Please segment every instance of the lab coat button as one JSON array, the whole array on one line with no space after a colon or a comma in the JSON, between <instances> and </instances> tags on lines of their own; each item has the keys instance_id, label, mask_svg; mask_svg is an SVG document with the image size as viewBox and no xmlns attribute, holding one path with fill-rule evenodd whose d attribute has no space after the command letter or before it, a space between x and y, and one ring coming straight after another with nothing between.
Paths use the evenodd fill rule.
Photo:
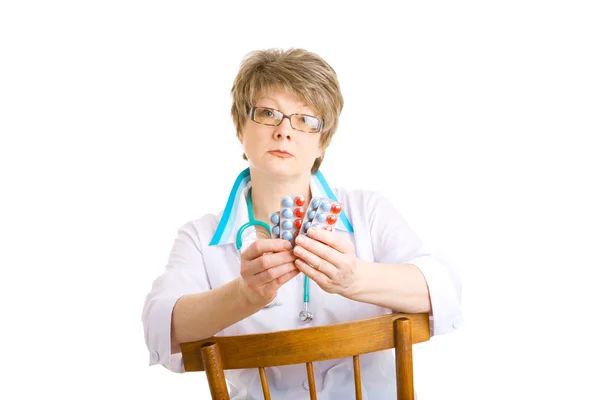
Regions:
<instances>
[{"instance_id":1,"label":"lab coat button","mask_svg":"<svg viewBox=\"0 0 600 400\"><path fill-rule=\"evenodd\" d=\"M304 389L308 391L309 389L309 385L308 380L304 380L303 385Z\"/></svg>"},{"instance_id":2,"label":"lab coat button","mask_svg":"<svg viewBox=\"0 0 600 400\"><path fill-rule=\"evenodd\" d=\"M157 351L152 351L151 356L151 360L154 362L158 362L159 360L159 355Z\"/></svg>"},{"instance_id":3,"label":"lab coat button","mask_svg":"<svg viewBox=\"0 0 600 400\"><path fill-rule=\"evenodd\" d=\"M456 320L455 318L452 324L453 328L458 329L461 325L461 320L460 318L456 318Z\"/></svg>"}]
</instances>

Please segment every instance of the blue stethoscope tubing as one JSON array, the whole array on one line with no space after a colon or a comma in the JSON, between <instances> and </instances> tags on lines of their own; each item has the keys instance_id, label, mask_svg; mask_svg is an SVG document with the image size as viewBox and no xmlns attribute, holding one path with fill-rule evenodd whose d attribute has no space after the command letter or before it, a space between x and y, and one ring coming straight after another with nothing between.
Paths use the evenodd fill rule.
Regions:
<instances>
[{"instance_id":1,"label":"blue stethoscope tubing","mask_svg":"<svg viewBox=\"0 0 600 400\"><path fill-rule=\"evenodd\" d=\"M254 216L252 208L251 187L248 191L247 200L249 221L241 226L236 235L236 247L238 251L241 250L242 244L242 236L244 231L252 226L260 226L265 228L271 239L271 229L265 222L256 220ZM313 316L308 307L309 305L309 278L305 274L304 279L304 309L299 315L301 322L308 322L312 321Z\"/></svg>"}]
</instances>

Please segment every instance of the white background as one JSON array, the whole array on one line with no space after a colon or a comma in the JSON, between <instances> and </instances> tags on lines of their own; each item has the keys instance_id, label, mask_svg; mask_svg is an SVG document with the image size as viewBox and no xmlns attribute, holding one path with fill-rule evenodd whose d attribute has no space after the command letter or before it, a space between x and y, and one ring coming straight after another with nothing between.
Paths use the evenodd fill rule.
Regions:
<instances>
[{"instance_id":1,"label":"white background","mask_svg":"<svg viewBox=\"0 0 600 400\"><path fill-rule=\"evenodd\" d=\"M421 237L461 269L465 325L458 331L415 346L415 384L421 400L468 399L599 398L596 279L599 266L599 198L600 14L592 1L414 2L323 5L317 2L218 2L92 1L50 2L4 1L0 7L0 257L1 334L0 398L38 399L54 393L65 399L209 397L203 374L176 375L159 366L149 368L141 321L142 304L153 280L162 272L178 226L207 213L221 210L236 176L245 166L229 114L231 86L243 55L254 49L303 47L324 57L337 70L346 102L339 128L321 170L332 185L384 191Z\"/></svg>"}]
</instances>

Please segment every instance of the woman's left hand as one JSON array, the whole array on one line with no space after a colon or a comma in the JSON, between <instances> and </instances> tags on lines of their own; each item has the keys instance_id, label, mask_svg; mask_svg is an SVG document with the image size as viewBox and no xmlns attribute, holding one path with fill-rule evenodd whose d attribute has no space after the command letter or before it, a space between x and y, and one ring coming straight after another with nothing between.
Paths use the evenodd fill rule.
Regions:
<instances>
[{"instance_id":1,"label":"woman's left hand","mask_svg":"<svg viewBox=\"0 0 600 400\"><path fill-rule=\"evenodd\" d=\"M295 262L298 269L315 282L326 292L337 294L347 297L356 289L357 279L357 271L360 260L356 257L354 244L348 239L327 230L311 228L308 232L308 236L297 236L295 240L294 254L299 257Z\"/></svg>"}]
</instances>

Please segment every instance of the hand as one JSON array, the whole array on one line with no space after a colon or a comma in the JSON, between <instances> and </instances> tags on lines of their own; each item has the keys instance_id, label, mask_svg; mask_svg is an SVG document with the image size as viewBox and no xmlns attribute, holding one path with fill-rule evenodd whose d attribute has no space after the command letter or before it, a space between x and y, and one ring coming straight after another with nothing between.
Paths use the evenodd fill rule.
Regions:
<instances>
[{"instance_id":1,"label":"hand","mask_svg":"<svg viewBox=\"0 0 600 400\"><path fill-rule=\"evenodd\" d=\"M353 243L348 239L327 230L311 228L308 232L308 236L298 236L295 240L296 245L293 252L298 258L295 262L298 269L315 282L326 292L338 294L348 298L354 290L357 282L357 268L359 261L356 256Z\"/></svg>"},{"instance_id":2,"label":"hand","mask_svg":"<svg viewBox=\"0 0 600 400\"><path fill-rule=\"evenodd\" d=\"M241 272L240 289L242 293L251 304L256 305L265 305L274 300L280 287L287 282L299 274L300 271L296 268L294 262L296 258L291 251L291 246L290 242L282 239L259 239L250 245L241 255Z\"/></svg>"}]
</instances>

